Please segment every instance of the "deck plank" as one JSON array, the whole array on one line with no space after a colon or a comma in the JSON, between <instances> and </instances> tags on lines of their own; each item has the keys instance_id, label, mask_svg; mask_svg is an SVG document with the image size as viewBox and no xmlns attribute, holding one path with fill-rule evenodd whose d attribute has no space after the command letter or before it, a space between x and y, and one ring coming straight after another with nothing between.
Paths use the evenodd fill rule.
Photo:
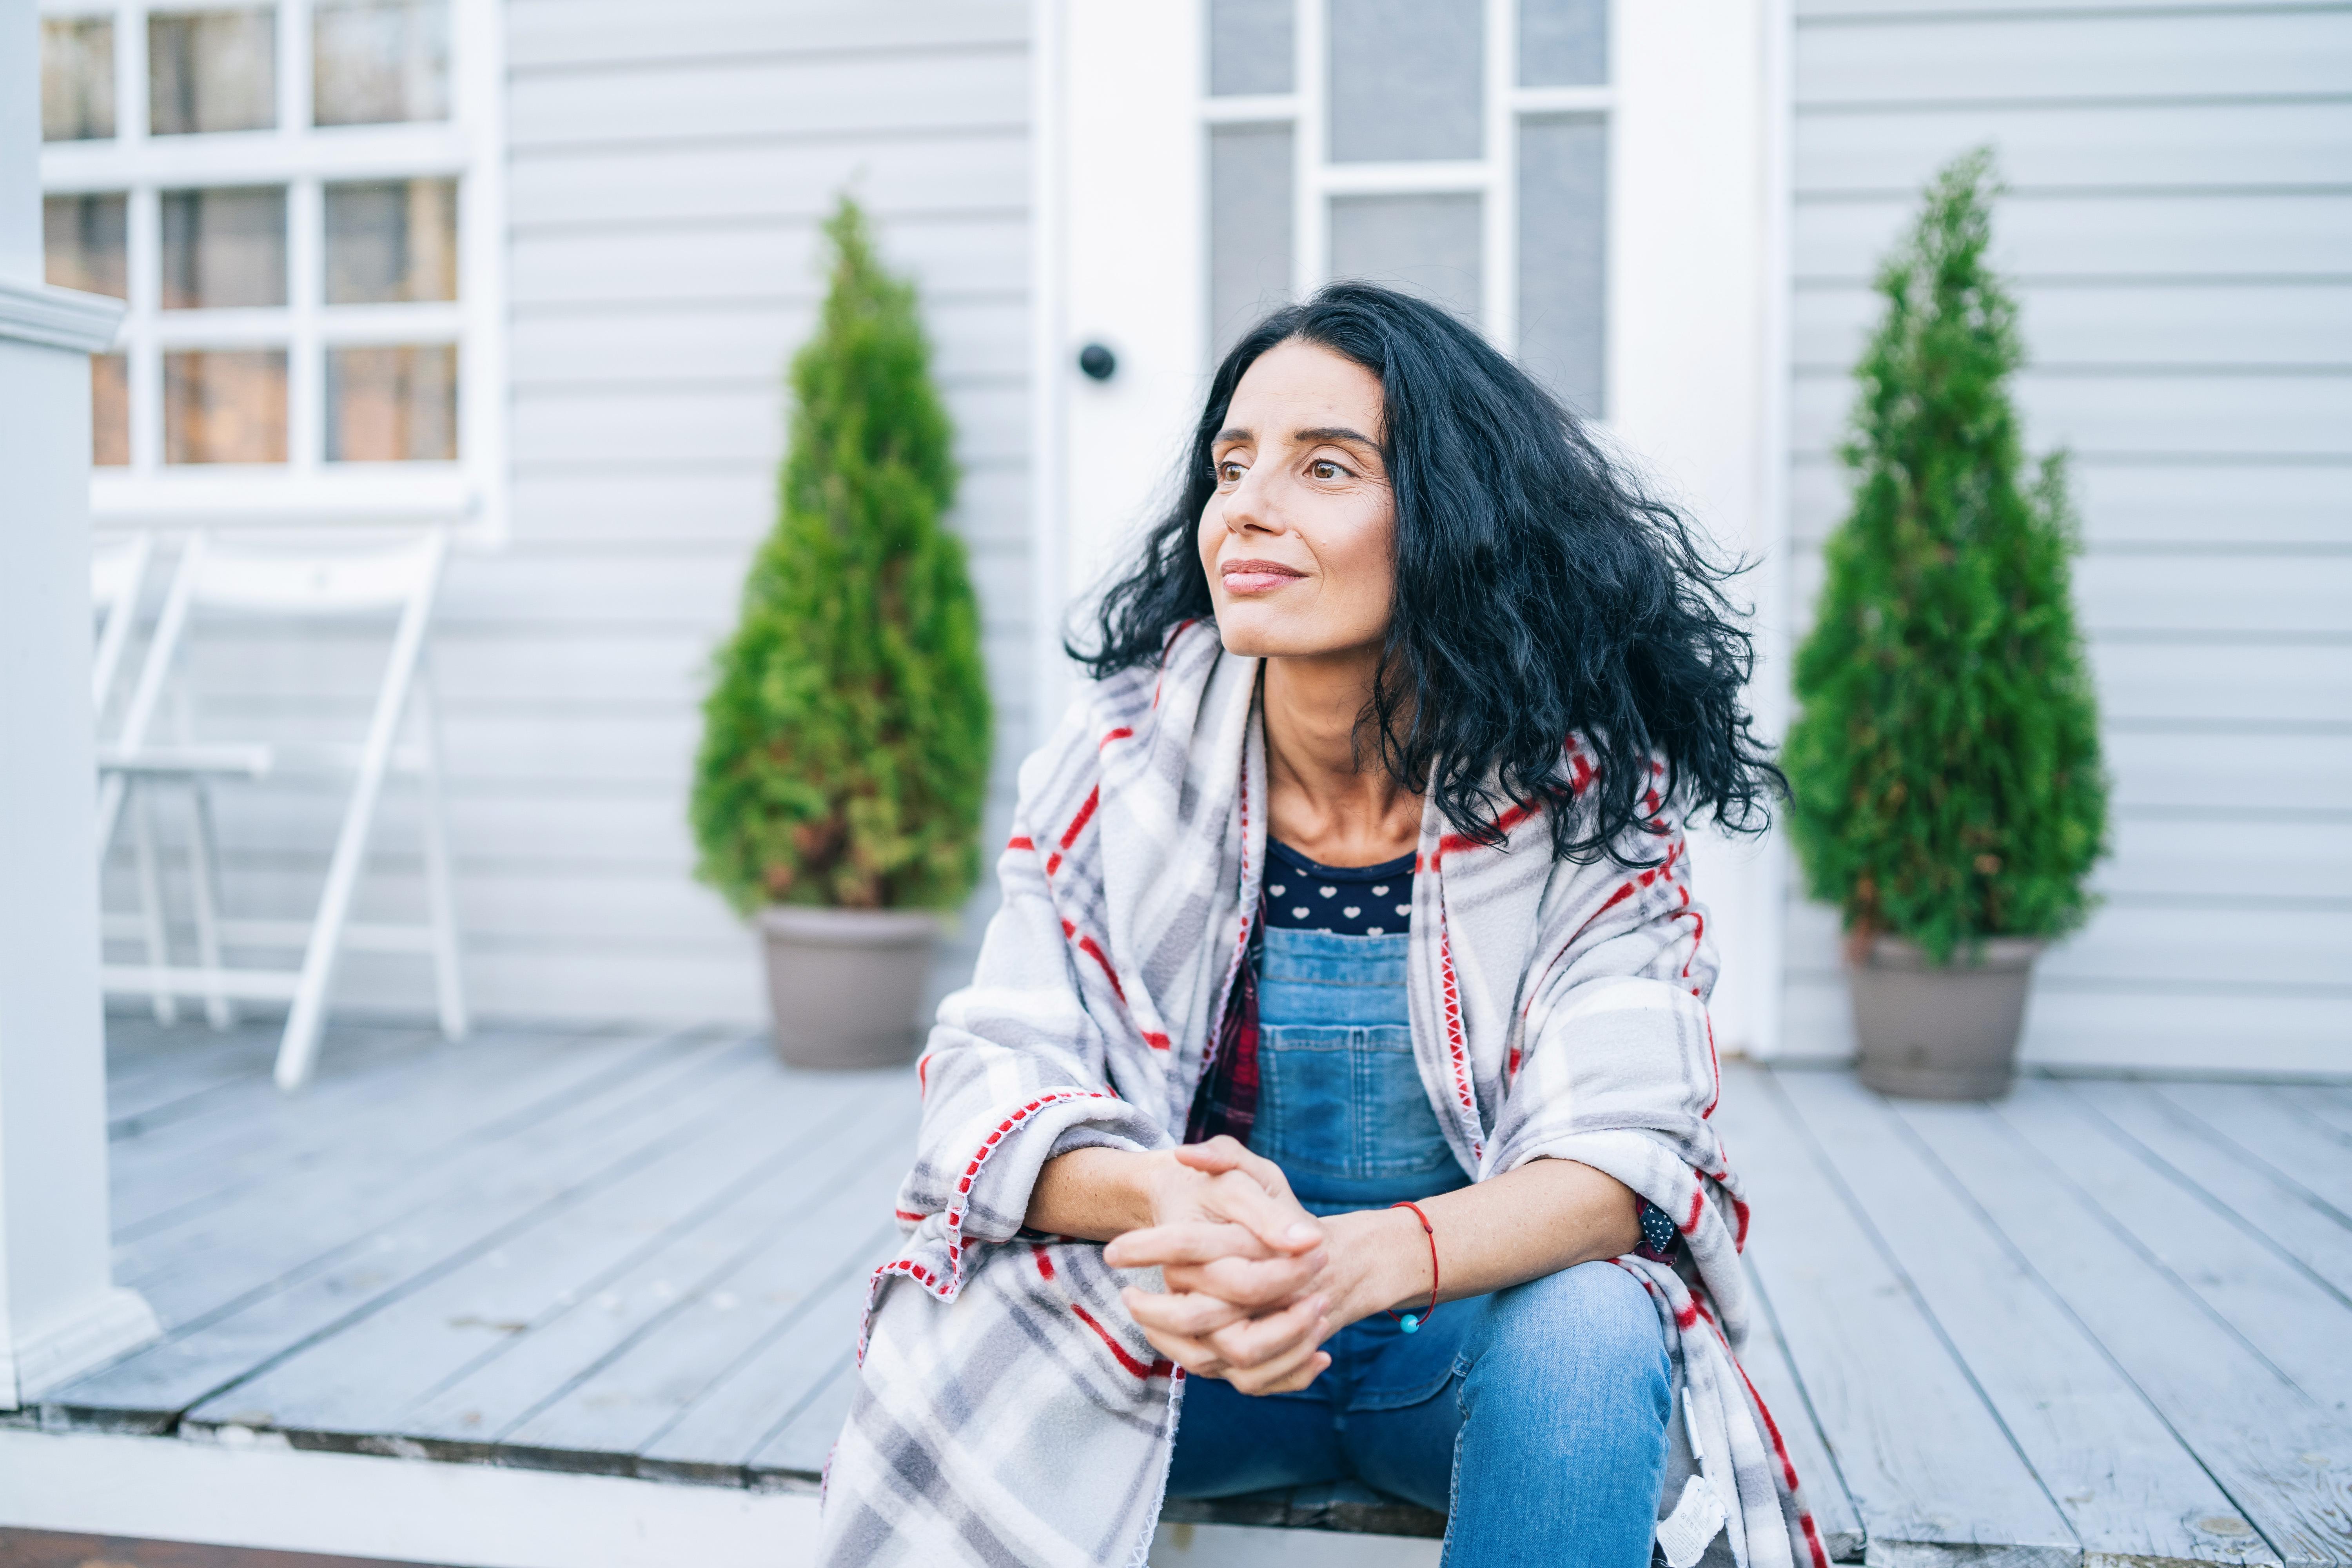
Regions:
<instances>
[{"instance_id":1,"label":"deck plank","mask_svg":"<svg viewBox=\"0 0 2352 1568\"><path fill-rule=\"evenodd\" d=\"M832 1134L813 1144L810 1158L772 1167L723 1207L667 1232L587 1296L512 1340L495 1355L399 1415L396 1430L410 1436L483 1441L547 1452L631 1454L669 1412L654 1389L619 1371L649 1348L656 1364L668 1338L724 1330L724 1319L761 1317L769 1284L740 1279L746 1263L781 1246L829 1270L846 1246L833 1234L848 1219L866 1228L887 1211L892 1186L859 1169L826 1188L826 1166L880 1146L904 1147L906 1123L898 1103L908 1087L893 1081L888 1102L877 1102L869 1079L832 1108ZM722 1291L731 1302L713 1304Z\"/></svg>"},{"instance_id":2,"label":"deck plank","mask_svg":"<svg viewBox=\"0 0 2352 1568\"><path fill-rule=\"evenodd\" d=\"M748 1465L755 1474L798 1477L820 1476L848 1415L856 1388L853 1352L842 1354L803 1396L790 1416L751 1455Z\"/></svg>"},{"instance_id":3,"label":"deck plank","mask_svg":"<svg viewBox=\"0 0 2352 1568\"><path fill-rule=\"evenodd\" d=\"M1748 1258L1764 1286L1867 1535L1872 1558L1914 1564L1971 1563L2073 1568L2082 1558L2076 1538L1928 1320L1908 1282L1887 1259L1809 1149L1792 1114L1763 1072L1726 1064L1724 1099L1716 1115L1736 1170L1744 1171L1757 1217Z\"/></svg>"},{"instance_id":4,"label":"deck plank","mask_svg":"<svg viewBox=\"0 0 2352 1568\"><path fill-rule=\"evenodd\" d=\"M2023 1082L2000 1110L2001 1117L2155 1258L2308 1395L2346 1417L2352 1408L2352 1309L2326 1287L2127 1152L2122 1158L2108 1129L2056 1084Z\"/></svg>"},{"instance_id":5,"label":"deck plank","mask_svg":"<svg viewBox=\"0 0 2352 1568\"><path fill-rule=\"evenodd\" d=\"M362 1182L332 1184L321 1201L277 1228L267 1207L222 1225L217 1234L183 1236L178 1268L154 1258L157 1306L213 1303L197 1313L166 1310L173 1326L160 1342L46 1394L42 1402L69 1421L97 1411L166 1423L317 1337L331 1335L466 1260L503 1245L546 1215L586 1197L697 1132L723 1112L732 1085L759 1064L748 1044L696 1058L688 1070L625 1085L478 1146L468 1156L404 1176L366 1162ZM360 1211L339 1229L331 1228L337 1211Z\"/></svg>"},{"instance_id":6,"label":"deck plank","mask_svg":"<svg viewBox=\"0 0 2352 1568\"><path fill-rule=\"evenodd\" d=\"M1867 1538L1853 1502L1822 1438L1810 1399L1790 1358L1768 1294L1749 1268L1750 1283L1760 1307L1739 1360L1780 1435L1829 1556L1836 1563L1863 1563Z\"/></svg>"},{"instance_id":7,"label":"deck plank","mask_svg":"<svg viewBox=\"0 0 2352 1568\"><path fill-rule=\"evenodd\" d=\"M2266 1165L2246 1159L2235 1145L2144 1083L2110 1082L2071 1083L2069 1090L2139 1148L2143 1157L2230 1214L2241 1226L2263 1237L2352 1302L2352 1223L2298 1184L2283 1180Z\"/></svg>"},{"instance_id":8,"label":"deck plank","mask_svg":"<svg viewBox=\"0 0 2352 1568\"><path fill-rule=\"evenodd\" d=\"M2305 1091L2288 1088L2235 1084L2186 1086L2167 1084L2157 1090L2168 1102L2214 1130L2252 1160L2287 1183L2311 1194L2341 1216L2352 1216L2352 1132L2342 1131L2299 1103Z\"/></svg>"},{"instance_id":9,"label":"deck plank","mask_svg":"<svg viewBox=\"0 0 2352 1568\"><path fill-rule=\"evenodd\" d=\"M2232 1504L2075 1319L2053 1299L1880 1100L1845 1073L1789 1072L1773 1075L1876 1237L1925 1300L1926 1309L2077 1534L2085 1554L2117 1563L2275 1564L2279 1558L2248 1530Z\"/></svg>"},{"instance_id":10,"label":"deck plank","mask_svg":"<svg viewBox=\"0 0 2352 1568\"><path fill-rule=\"evenodd\" d=\"M805 1179L810 1163L825 1158L855 1128L858 1087L845 1079L803 1075L787 1084L764 1084L755 1072L740 1081L753 1091L684 1142L578 1203L550 1214L510 1241L449 1270L336 1336L312 1344L189 1414L194 1424L227 1421L239 1411L268 1411L274 1429L350 1436L396 1434L410 1408L520 1346L547 1323L571 1311L583 1311L646 1258L659 1253L682 1226L735 1220L743 1194L780 1179Z\"/></svg>"},{"instance_id":11,"label":"deck plank","mask_svg":"<svg viewBox=\"0 0 2352 1568\"><path fill-rule=\"evenodd\" d=\"M2324 1085L2295 1089L2295 1103L2308 1113L2347 1135L2352 1135L2352 1085Z\"/></svg>"},{"instance_id":12,"label":"deck plank","mask_svg":"<svg viewBox=\"0 0 2352 1568\"><path fill-rule=\"evenodd\" d=\"M590 1365L506 1439L523 1446L642 1453L721 1380L731 1380L748 1394L762 1386L735 1363L743 1345L761 1338L789 1347L812 1366L826 1366L855 1348L856 1323L810 1322L807 1311L842 1286L861 1284L898 1231L891 1205L911 1152L914 1116L903 1113L882 1121L879 1139L866 1138L830 1191L801 1190L791 1222L760 1235L695 1286L657 1331L641 1334ZM804 1377L792 1371L772 1396L771 1426L786 1415ZM751 1445L725 1457L741 1462ZM716 1301L721 1291L734 1300L731 1309Z\"/></svg>"},{"instance_id":13,"label":"deck plank","mask_svg":"<svg viewBox=\"0 0 2352 1568\"><path fill-rule=\"evenodd\" d=\"M1894 1108L2016 1251L2162 1415L2268 1544L2289 1564L2352 1563L2352 1429L2287 1382L2051 1165L2004 1120L1979 1107L1900 1102Z\"/></svg>"}]
</instances>

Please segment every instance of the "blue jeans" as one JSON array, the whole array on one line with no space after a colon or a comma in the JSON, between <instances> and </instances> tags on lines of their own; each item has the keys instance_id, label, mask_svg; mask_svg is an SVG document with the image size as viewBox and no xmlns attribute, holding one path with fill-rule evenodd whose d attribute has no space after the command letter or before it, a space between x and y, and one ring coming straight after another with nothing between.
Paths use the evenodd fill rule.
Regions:
<instances>
[{"instance_id":1,"label":"blue jeans","mask_svg":"<svg viewBox=\"0 0 2352 1568\"><path fill-rule=\"evenodd\" d=\"M1213 1498L1349 1479L1449 1515L1444 1568L1643 1568L1648 1563L1666 1463L1672 1376L1654 1303L1629 1273L1599 1261L1440 1308L1417 1333L1404 1334L1383 1314L1344 1328L1326 1344L1334 1364L1304 1391L1255 1398L1218 1379L1187 1378L1169 1484L1171 1498Z\"/></svg>"}]
</instances>

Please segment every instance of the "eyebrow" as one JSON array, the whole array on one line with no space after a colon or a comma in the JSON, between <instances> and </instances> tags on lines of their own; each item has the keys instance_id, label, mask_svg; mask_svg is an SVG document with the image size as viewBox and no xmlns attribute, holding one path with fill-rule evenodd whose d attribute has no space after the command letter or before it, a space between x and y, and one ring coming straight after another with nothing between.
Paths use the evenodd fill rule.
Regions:
<instances>
[{"instance_id":1,"label":"eyebrow","mask_svg":"<svg viewBox=\"0 0 2352 1568\"><path fill-rule=\"evenodd\" d=\"M1330 441L1351 442L1374 451L1379 451L1379 442L1349 427L1339 426L1319 426L1300 429L1293 433L1292 440L1300 444ZM1213 437L1212 445L1232 442L1247 442L1255 439L1255 434L1245 427L1229 426Z\"/></svg>"}]
</instances>

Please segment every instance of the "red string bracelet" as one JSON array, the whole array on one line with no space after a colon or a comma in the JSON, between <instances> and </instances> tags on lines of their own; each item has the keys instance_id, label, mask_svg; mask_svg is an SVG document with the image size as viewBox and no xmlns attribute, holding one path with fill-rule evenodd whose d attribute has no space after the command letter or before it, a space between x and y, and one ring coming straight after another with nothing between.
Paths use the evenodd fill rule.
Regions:
<instances>
[{"instance_id":1,"label":"red string bracelet","mask_svg":"<svg viewBox=\"0 0 2352 1568\"><path fill-rule=\"evenodd\" d=\"M1433 1228L1426 1215L1414 1202L1405 1201L1391 1205L1391 1208L1403 1208L1411 1210L1419 1221L1429 1242L1433 1279L1429 1306L1418 1313L1408 1312L1401 1315L1392 1309L1388 1310L1388 1315L1400 1323L1402 1331L1409 1334L1416 1331L1433 1311L1437 1302L1439 1285L1439 1274Z\"/></svg>"}]
</instances>

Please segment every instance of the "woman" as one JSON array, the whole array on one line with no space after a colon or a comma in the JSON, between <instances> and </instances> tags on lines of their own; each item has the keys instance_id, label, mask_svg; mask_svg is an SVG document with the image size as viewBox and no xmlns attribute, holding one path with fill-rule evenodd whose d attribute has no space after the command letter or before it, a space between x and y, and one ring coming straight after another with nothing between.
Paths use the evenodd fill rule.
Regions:
<instances>
[{"instance_id":1,"label":"woman","mask_svg":"<svg viewBox=\"0 0 2352 1568\"><path fill-rule=\"evenodd\" d=\"M1105 601L1090 688L1024 770L1002 891L971 985L946 1001L919 1069L926 1104L918 1160L898 1200L906 1248L877 1273L853 1410L829 1467L822 1556L827 1563L1142 1563L1163 1492L1206 1497L1349 1476L1450 1513L1447 1563L1644 1564L1654 1535L1670 1563L1824 1563L1776 1436L1730 1357L1746 1316L1736 1254L1748 1217L1709 1123L1717 1081L1704 1005L1715 972L1679 821L1695 812L1752 827L1773 779L1738 701L1749 648L1678 518L1633 490L1550 397L1450 315L1391 290L1342 283L1261 323L1219 367L1184 465L1181 497Z\"/></svg>"}]
</instances>

